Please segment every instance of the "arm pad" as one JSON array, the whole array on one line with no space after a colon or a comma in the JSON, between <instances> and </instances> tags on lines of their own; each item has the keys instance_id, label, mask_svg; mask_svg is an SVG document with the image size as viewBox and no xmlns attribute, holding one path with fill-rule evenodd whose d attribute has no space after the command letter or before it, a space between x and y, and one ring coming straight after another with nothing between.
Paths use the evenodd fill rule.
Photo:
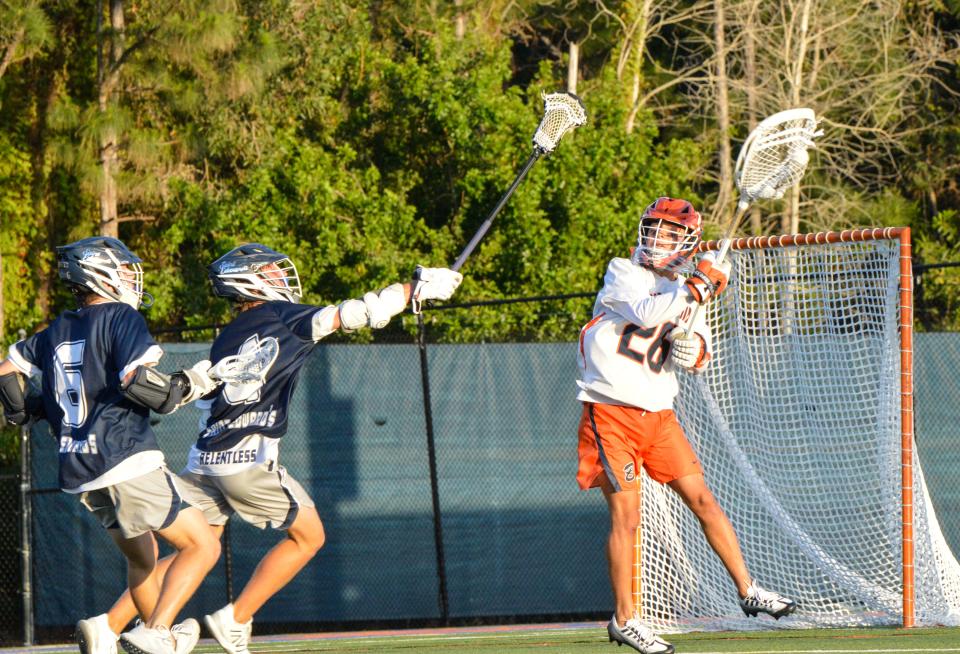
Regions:
<instances>
[{"instance_id":1,"label":"arm pad","mask_svg":"<svg viewBox=\"0 0 960 654\"><path fill-rule=\"evenodd\" d=\"M339 305L339 313L341 329L345 332L350 332L363 327L378 329L385 327L392 317L400 313L405 309L407 302L407 296L403 284L395 283L383 289L378 293L369 292L364 295L362 300L346 300Z\"/></svg>"},{"instance_id":2,"label":"arm pad","mask_svg":"<svg viewBox=\"0 0 960 654\"><path fill-rule=\"evenodd\" d=\"M15 372L0 376L0 404L2 404L4 416L11 424L22 425L27 421L28 417L23 389L21 375Z\"/></svg>"},{"instance_id":3,"label":"arm pad","mask_svg":"<svg viewBox=\"0 0 960 654\"><path fill-rule=\"evenodd\" d=\"M176 409L190 390L190 383L187 377L181 371L169 376L146 366L140 365L129 382L121 384L121 392L128 399L140 405L162 414L171 413Z\"/></svg>"}]
</instances>

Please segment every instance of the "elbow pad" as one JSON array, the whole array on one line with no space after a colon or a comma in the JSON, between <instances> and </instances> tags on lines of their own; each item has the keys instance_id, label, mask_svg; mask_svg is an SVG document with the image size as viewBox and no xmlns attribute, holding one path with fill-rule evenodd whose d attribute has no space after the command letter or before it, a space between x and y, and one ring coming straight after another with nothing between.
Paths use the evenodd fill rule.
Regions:
<instances>
[{"instance_id":1,"label":"elbow pad","mask_svg":"<svg viewBox=\"0 0 960 654\"><path fill-rule=\"evenodd\" d=\"M363 327L378 329L385 327L392 317L400 313L405 309L407 302L407 295L402 284L396 283L385 288L378 293L369 292L364 295L362 300L353 299L342 302L339 306L340 323L343 331L350 332Z\"/></svg>"},{"instance_id":2,"label":"elbow pad","mask_svg":"<svg viewBox=\"0 0 960 654\"><path fill-rule=\"evenodd\" d=\"M0 404L2 404L4 416L11 424L22 425L27 421L28 417L22 377L19 373L13 372L0 377Z\"/></svg>"},{"instance_id":3,"label":"elbow pad","mask_svg":"<svg viewBox=\"0 0 960 654\"><path fill-rule=\"evenodd\" d=\"M121 393L128 399L140 405L162 414L171 413L179 406L190 390L190 382L183 373L175 373L169 376L146 366L140 365L129 382L121 384Z\"/></svg>"}]
</instances>

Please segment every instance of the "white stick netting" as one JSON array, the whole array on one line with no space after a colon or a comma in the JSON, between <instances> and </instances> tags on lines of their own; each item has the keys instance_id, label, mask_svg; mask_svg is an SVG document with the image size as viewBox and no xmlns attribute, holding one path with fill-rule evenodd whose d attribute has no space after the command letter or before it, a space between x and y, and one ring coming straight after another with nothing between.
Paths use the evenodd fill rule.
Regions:
<instances>
[{"instance_id":1,"label":"white stick netting","mask_svg":"<svg viewBox=\"0 0 960 654\"><path fill-rule=\"evenodd\" d=\"M563 135L568 131L586 123L586 113L582 103L577 97L569 93L552 93L543 96L545 106L544 115L533 138L533 143L545 152L553 152Z\"/></svg>"},{"instance_id":2,"label":"white stick netting","mask_svg":"<svg viewBox=\"0 0 960 654\"><path fill-rule=\"evenodd\" d=\"M659 631L896 624L902 620L900 448L899 243L885 240L857 243L730 251L734 264L730 287L709 309L716 355L705 375L682 375L677 412L704 466L708 483L736 528L749 569L761 585L798 600L797 614L781 620L747 619L740 611L733 583L705 539L697 521L670 490L644 477L641 591L643 620ZM915 456L915 490L916 624L957 624L960 613L960 568L942 536Z\"/></svg>"},{"instance_id":3,"label":"white stick netting","mask_svg":"<svg viewBox=\"0 0 960 654\"><path fill-rule=\"evenodd\" d=\"M735 166L735 180L743 198L751 201L762 198L781 198L786 190L796 184L802 176L809 160L807 149L814 147L813 139L822 134L817 129L817 122L813 111L808 109L793 109L776 114L763 121L749 136L741 150Z\"/></svg>"}]
</instances>

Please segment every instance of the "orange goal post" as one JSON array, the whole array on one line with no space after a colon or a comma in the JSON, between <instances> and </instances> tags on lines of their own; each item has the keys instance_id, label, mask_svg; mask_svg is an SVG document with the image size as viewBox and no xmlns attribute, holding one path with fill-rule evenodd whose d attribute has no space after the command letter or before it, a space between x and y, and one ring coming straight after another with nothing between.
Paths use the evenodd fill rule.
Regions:
<instances>
[{"instance_id":1,"label":"orange goal post","mask_svg":"<svg viewBox=\"0 0 960 654\"><path fill-rule=\"evenodd\" d=\"M913 418L913 307L910 228L882 228L734 239L728 254L733 263L729 288L707 308L714 344L713 360L703 374L680 374L681 390L674 408L704 467L708 483L734 525L749 569L760 585L798 600L798 612L780 621L747 619L739 609L735 588L692 514L670 490L643 476L640 534L637 539L634 589L642 619L656 630L667 632L713 629L756 629L777 626L798 627L960 624L960 566L943 538L914 449ZM704 242L699 250L719 250L720 242Z\"/></svg>"}]
</instances>

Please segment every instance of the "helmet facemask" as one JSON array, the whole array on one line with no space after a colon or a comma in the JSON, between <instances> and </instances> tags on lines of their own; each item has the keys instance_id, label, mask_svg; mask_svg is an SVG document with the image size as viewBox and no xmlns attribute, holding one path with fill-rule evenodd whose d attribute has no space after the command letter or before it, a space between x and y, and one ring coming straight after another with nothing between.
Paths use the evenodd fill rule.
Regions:
<instances>
[{"instance_id":1,"label":"helmet facemask","mask_svg":"<svg viewBox=\"0 0 960 654\"><path fill-rule=\"evenodd\" d=\"M677 223L663 219L648 219L641 220L639 228L638 244L633 256L634 263L656 270L675 272L683 269L695 250L700 240L697 232Z\"/></svg>"},{"instance_id":2,"label":"helmet facemask","mask_svg":"<svg viewBox=\"0 0 960 654\"><path fill-rule=\"evenodd\" d=\"M239 301L281 301L298 303L303 294L296 266L289 257L282 256L272 261L242 261L242 255L233 261L227 260L215 266L214 274L220 287L220 295L225 295Z\"/></svg>"},{"instance_id":3,"label":"helmet facemask","mask_svg":"<svg viewBox=\"0 0 960 654\"><path fill-rule=\"evenodd\" d=\"M638 243L630 259L636 264L653 270L673 273L684 270L699 243L702 229L701 215L685 200L661 197L646 208L641 217L638 232Z\"/></svg>"}]
</instances>

